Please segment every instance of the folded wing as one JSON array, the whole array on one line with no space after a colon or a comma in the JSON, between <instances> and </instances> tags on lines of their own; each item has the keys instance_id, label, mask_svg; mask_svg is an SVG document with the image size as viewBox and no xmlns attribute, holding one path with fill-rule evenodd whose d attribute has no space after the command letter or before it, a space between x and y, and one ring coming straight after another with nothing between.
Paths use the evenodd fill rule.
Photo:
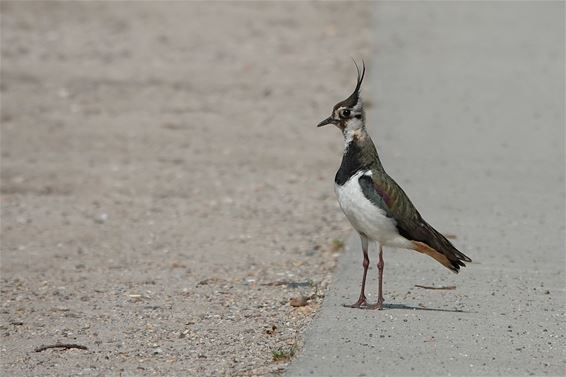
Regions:
<instances>
[{"instance_id":1,"label":"folded wing","mask_svg":"<svg viewBox=\"0 0 566 377\"><path fill-rule=\"evenodd\" d=\"M462 262L471 262L471 259L459 251L449 240L436 230L423 219L406 194L396 182L384 172L370 175L364 175L359 178L359 183L362 189L364 196L373 203L383 209L387 215L395 220L397 229L400 235L412 241L416 241L426 245L434 250L427 253L455 272L458 272L460 267L466 265ZM440 256L434 257L434 251L442 254L445 258Z\"/></svg>"}]
</instances>

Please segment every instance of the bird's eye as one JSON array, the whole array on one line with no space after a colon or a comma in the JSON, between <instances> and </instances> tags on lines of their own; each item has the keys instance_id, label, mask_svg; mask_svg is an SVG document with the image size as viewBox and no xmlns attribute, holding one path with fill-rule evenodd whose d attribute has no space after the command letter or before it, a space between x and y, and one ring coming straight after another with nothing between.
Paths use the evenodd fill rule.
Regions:
<instances>
[{"instance_id":1,"label":"bird's eye","mask_svg":"<svg viewBox=\"0 0 566 377\"><path fill-rule=\"evenodd\" d=\"M348 118L350 116L351 112L350 110L346 109L345 109L341 111L341 117L344 118Z\"/></svg>"}]
</instances>

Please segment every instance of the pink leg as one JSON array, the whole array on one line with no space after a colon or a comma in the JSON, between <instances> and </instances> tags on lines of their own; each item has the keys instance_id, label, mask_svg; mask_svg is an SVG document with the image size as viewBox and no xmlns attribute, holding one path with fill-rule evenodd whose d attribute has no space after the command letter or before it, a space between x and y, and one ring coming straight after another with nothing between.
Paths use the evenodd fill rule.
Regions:
<instances>
[{"instance_id":1,"label":"pink leg","mask_svg":"<svg viewBox=\"0 0 566 377\"><path fill-rule=\"evenodd\" d=\"M382 247L380 244L379 261L377 265L379 274L378 293L378 299L377 303L369 306L368 308L382 310L384 301L382 290L383 280L383 273L384 267L383 252Z\"/></svg>"},{"instance_id":2,"label":"pink leg","mask_svg":"<svg viewBox=\"0 0 566 377\"><path fill-rule=\"evenodd\" d=\"M370 263L368 253L368 238L364 235L360 234L362 246L363 256L364 254L363 267L363 275L360 295L358 301L353 304L349 305L345 304L342 306L353 308L362 308L367 306L367 303L365 293L365 288L367 272Z\"/></svg>"}]
</instances>

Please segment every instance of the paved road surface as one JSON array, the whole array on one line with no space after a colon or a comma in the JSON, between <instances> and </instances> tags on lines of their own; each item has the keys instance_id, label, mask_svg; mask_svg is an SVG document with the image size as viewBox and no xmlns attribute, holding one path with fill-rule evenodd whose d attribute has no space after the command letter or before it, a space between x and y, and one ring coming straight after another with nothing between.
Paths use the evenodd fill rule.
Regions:
<instances>
[{"instance_id":1,"label":"paved road surface","mask_svg":"<svg viewBox=\"0 0 566 377\"><path fill-rule=\"evenodd\" d=\"M563 375L566 367L564 210L564 3L536 2L395 3L389 2L376 5L377 59L371 63L368 75L377 95L368 118L385 166L404 188L426 219L442 231L456 235L455 244L475 261L456 276L431 259L409 251L385 250L385 297L389 307L382 312L347 309L340 306L357 300L362 268L359 241L354 237L339 263L334 282L322 308L307 334L304 351L288 370L287 375L363 376L392 375ZM373 249L369 286L375 300L376 253ZM440 291L415 288L415 284L442 286L455 285L457 289Z\"/></svg>"}]
</instances>

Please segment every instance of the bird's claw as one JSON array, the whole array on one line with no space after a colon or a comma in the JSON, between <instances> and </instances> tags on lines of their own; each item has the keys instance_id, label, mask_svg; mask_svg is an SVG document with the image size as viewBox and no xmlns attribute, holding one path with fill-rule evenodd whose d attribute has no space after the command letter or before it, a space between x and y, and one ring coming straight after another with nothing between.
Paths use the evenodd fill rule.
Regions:
<instances>
[{"instance_id":1,"label":"bird's claw","mask_svg":"<svg viewBox=\"0 0 566 377\"><path fill-rule=\"evenodd\" d=\"M365 309L374 310L383 310L384 306L384 300L382 299L377 301L377 303L373 304L368 304L366 298L364 297L365 298L360 298L358 301L353 304L349 305L347 304L343 304L344 307L351 308Z\"/></svg>"},{"instance_id":2,"label":"bird's claw","mask_svg":"<svg viewBox=\"0 0 566 377\"><path fill-rule=\"evenodd\" d=\"M378 303L380 302L373 304L369 305L366 307L367 309L376 310L383 310L383 303Z\"/></svg>"},{"instance_id":3,"label":"bird's claw","mask_svg":"<svg viewBox=\"0 0 566 377\"><path fill-rule=\"evenodd\" d=\"M379 297L377 303L373 304L367 306L367 309L378 310L383 310L384 305L384 299L381 297Z\"/></svg>"},{"instance_id":4,"label":"bird's claw","mask_svg":"<svg viewBox=\"0 0 566 377\"><path fill-rule=\"evenodd\" d=\"M359 298L358 301L353 304L349 305L350 304L343 304L344 307L353 308L358 308L363 309L367 307L368 306L366 298L362 296L362 297Z\"/></svg>"}]
</instances>

